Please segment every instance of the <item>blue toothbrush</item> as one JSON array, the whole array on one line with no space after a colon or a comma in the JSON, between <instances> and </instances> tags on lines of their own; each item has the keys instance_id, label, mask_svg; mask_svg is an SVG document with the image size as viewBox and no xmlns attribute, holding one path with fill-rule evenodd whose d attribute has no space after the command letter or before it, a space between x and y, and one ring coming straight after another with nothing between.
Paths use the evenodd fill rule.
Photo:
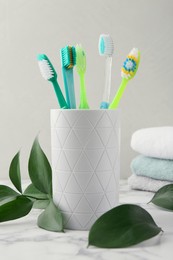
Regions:
<instances>
[{"instance_id":1,"label":"blue toothbrush","mask_svg":"<svg viewBox=\"0 0 173 260\"><path fill-rule=\"evenodd\" d=\"M74 87L73 68L76 63L76 54L75 47L73 46L67 46L63 48L62 48L60 52L61 52L61 56L62 70L63 77L65 90L67 103L69 108L74 109L76 108L76 104Z\"/></svg>"}]
</instances>

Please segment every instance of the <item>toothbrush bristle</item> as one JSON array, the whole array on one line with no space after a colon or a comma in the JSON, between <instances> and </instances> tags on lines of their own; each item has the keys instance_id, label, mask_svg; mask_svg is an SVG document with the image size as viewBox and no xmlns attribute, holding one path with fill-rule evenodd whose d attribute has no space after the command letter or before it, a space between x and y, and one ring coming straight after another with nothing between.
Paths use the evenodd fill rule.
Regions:
<instances>
[{"instance_id":1,"label":"toothbrush bristle","mask_svg":"<svg viewBox=\"0 0 173 260\"><path fill-rule=\"evenodd\" d=\"M38 63L42 77L46 80L49 80L56 77L57 76L55 71L51 63L46 55L42 54L40 54L39 56L38 54L37 60L38 58Z\"/></svg>"},{"instance_id":2,"label":"toothbrush bristle","mask_svg":"<svg viewBox=\"0 0 173 260\"><path fill-rule=\"evenodd\" d=\"M69 46L69 53L70 63L68 67L68 68L72 68L73 66L73 57L72 48L73 47Z\"/></svg>"},{"instance_id":3,"label":"toothbrush bristle","mask_svg":"<svg viewBox=\"0 0 173 260\"><path fill-rule=\"evenodd\" d=\"M121 70L121 74L122 78L130 79L134 77L137 71L139 63L139 52L137 48L133 48L129 54L124 62L123 66Z\"/></svg>"},{"instance_id":4,"label":"toothbrush bristle","mask_svg":"<svg viewBox=\"0 0 173 260\"><path fill-rule=\"evenodd\" d=\"M80 73L85 73L86 69L86 56L84 51L81 45L76 45L76 68L79 74Z\"/></svg>"},{"instance_id":5,"label":"toothbrush bristle","mask_svg":"<svg viewBox=\"0 0 173 260\"><path fill-rule=\"evenodd\" d=\"M99 54L102 56L112 56L114 51L114 44L112 39L110 35L102 34L101 33L99 40Z\"/></svg>"},{"instance_id":6,"label":"toothbrush bristle","mask_svg":"<svg viewBox=\"0 0 173 260\"><path fill-rule=\"evenodd\" d=\"M64 67L68 69L74 68L72 67L76 64L76 60L75 47L73 46L67 46L61 49L62 64L63 66Z\"/></svg>"},{"instance_id":7,"label":"toothbrush bristle","mask_svg":"<svg viewBox=\"0 0 173 260\"><path fill-rule=\"evenodd\" d=\"M130 51L129 56L132 56L136 58L137 59L138 59L139 51L137 48L134 48Z\"/></svg>"},{"instance_id":8,"label":"toothbrush bristle","mask_svg":"<svg viewBox=\"0 0 173 260\"><path fill-rule=\"evenodd\" d=\"M41 60L43 61L39 61L38 64L40 69L41 75L42 75L44 79L48 80L52 78L53 78L54 74L53 71L50 66L47 60Z\"/></svg>"},{"instance_id":9,"label":"toothbrush bristle","mask_svg":"<svg viewBox=\"0 0 173 260\"><path fill-rule=\"evenodd\" d=\"M76 65L76 50L74 46L72 46L72 54L73 60L73 64Z\"/></svg>"}]
</instances>

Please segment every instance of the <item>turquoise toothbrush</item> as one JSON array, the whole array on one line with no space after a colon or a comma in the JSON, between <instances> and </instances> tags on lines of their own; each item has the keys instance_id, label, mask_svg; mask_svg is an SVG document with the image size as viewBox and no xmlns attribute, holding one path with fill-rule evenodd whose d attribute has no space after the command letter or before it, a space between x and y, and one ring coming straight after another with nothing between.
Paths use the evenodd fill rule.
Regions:
<instances>
[{"instance_id":1,"label":"turquoise toothbrush","mask_svg":"<svg viewBox=\"0 0 173 260\"><path fill-rule=\"evenodd\" d=\"M40 54L37 56L38 64L40 69L41 75L42 73L43 78L49 81L53 84L56 95L59 103L60 107L64 109L68 109L69 108L66 102L62 93L59 85L57 81L57 74L53 66L48 58L45 54Z\"/></svg>"},{"instance_id":2,"label":"turquoise toothbrush","mask_svg":"<svg viewBox=\"0 0 173 260\"><path fill-rule=\"evenodd\" d=\"M109 106L110 93L111 85L111 73L112 61L112 57L114 50L114 46L112 38L109 36L111 35L101 34L99 40L99 52L101 56L105 56L106 58L105 76L105 84L103 96L103 100L100 105L100 108L103 109L107 109Z\"/></svg>"},{"instance_id":3,"label":"turquoise toothbrush","mask_svg":"<svg viewBox=\"0 0 173 260\"><path fill-rule=\"evenodd\" d=\"M114 99L111 104L110 103L109 109L116 109L118 106L125 89L128 82L128 81L134 77L138 69L138 68L140 61L140 53L138 49L137 48L133 48L127 57L125 61L121 70L121 74L122 80L121 84Z\"/></svg>"},{"instance_id":4,"label":"turquoise toothbrush","mask_svg":"<svg viewBox=\"0 0 173 260\"><path fill-rule=\"evenodd\" d=\"M67 46L63 48L62 48L60 52L61 52L61 57L62 69L64 84L66 96L67 103L69 107L69 108L74 109L76 108L76 104L74 87L73 70L73 68L76 63L76 54L75 47L73 46Z\"/></svg>"},{"instance_id":5,"label":"turquoise toothbrush","mask_svg":"<svg viewBox=\"0 0 173 260\"><path fill-rule=\"evenodd\" d=\"M84 51L81 45L76 45L76 68L80 78L80 102L79 109L89 109L89 106L87 100L86 92L85 81L86 63L86 56Z\"/></svg>"}]
</instances>

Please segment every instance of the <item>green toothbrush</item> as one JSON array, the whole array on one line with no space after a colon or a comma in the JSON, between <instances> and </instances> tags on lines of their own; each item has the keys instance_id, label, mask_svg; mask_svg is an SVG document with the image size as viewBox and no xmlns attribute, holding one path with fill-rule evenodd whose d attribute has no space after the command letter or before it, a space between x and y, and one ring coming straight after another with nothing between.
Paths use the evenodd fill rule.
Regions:
<instances>
[{"instance_id":1,"label":"green toothbrush","mask_svg":"<svg viewBox=\"0 0 173 260\"><path fill-rule=\"evenodd\" d=\"M80 102L79 109L89 109L89 106L87 101L86 90L85 81L86 63L86 56L84 51L81 45L76 45L76 68L80 78Z\"/></svg>"},{"instance_id":2,"label":"green toothbrush","mask_svg":"<svg viewBox=\"0 0 173 260\"><path fill-rule=\"evenodd\" d=\"M109 106L109 109L116 109L118 106L125 89L127 84L131 78L132 79L135 76L138 69L138 68L140 61L140 53L138 49L137 48L133 48L127 57L125 61L121 70L121 73L122 81L117 93L112 102Z\"/></svg>"},{"instance_id":3,"label":"green toothbrush","mask_svg":"<svg viewBox=\"0 0 173 260\"><path fill-rule=\"evenodd\" d=\"M37 56L38 64L40 69L41 75L42 73L43 78L49 81L53 84L56 95L59 103L60 107L64 109L68 109L69 108L66 102L59 85L57 81L57 74L53 66L48 58L45 54L40 54Z\"/></svg>"}]
</instances>

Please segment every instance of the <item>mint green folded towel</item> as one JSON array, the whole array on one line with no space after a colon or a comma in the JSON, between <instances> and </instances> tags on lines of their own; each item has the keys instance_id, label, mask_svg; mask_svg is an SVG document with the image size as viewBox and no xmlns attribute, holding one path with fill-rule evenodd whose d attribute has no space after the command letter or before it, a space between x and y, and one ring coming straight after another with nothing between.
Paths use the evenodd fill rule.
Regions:
<instances>
[{"instance_id":1,"label":"mint green folded towel","mask_svg":"<svg viewBox=\"0 0 173 260\"><path fill-rule=\"evenodd\" d=\"M133 173L139 176L144 176L159 180L172 181L173 181L173 160L169 160L159 159L150 157L142 156L144 155L140 155L138 156L132 160L131 165L131 169Z\"/></svg>"}]
</instances>

